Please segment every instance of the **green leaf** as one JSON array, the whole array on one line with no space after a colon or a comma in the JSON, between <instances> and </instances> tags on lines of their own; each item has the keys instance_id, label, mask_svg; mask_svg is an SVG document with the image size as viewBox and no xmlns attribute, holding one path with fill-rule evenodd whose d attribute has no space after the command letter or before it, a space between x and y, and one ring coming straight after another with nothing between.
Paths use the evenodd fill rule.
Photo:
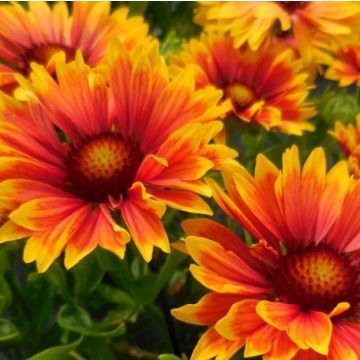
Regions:
<instances>
[{"instance_id":1,"label":"green leaf","mask_svg":"<svg viewBox=\"0 0 360 360\"><path fill-rule=\"evenodd\" d=\"M165 39L163 40L161 44L160 53L166 58L179 51L180 51L181 45L183 39L179 38L175 30L171 30L167 35Z\"/></svg>"},{"instance_id":2,"label":"green leaf","mask_svg":"<svg viewBox=\"0 0 360 360\"><path fill-rule=\"evenodd\" d=\"M113 353L111 349L111 345L107 339L91 338L85 338L79 350L86 360L114 360L118 359Z\"/></svg>"},{"instance_id":3,"label":"green leaf","mask_svg":"<svg viewBox=\"0 0 360 360\"><path fill-rule=\"evenodd\" d=\"M155 298L166 284L168 283L170 279L176 271L181 262L186 258L185 255L177 251L172 251L167 257L165 263L162 267L157 277L156 283L153 291L154 291L153 297Z\"/></svg>"},{"instance_id":4,"label":"green leaf","mask_svg":"<svg viewBox=\"0 0 360 360\"><path fill-rule=\"evenodd\" d=\"M28 310L26 314L27 319L31 328L31 344L36 349L37 344L41 344L43 341L42 337L44 329L48 324L53 312L53 306L54 288L49 285L48 281L44 275L36 273L30 273L27 278L26 284L23 293L23 298L26 299Z\"/></svg>"},{"instance_id":5,"label":"green leaf","mask_svg":"<svg viewBox=\"0 0 360 360\"><path fill-rule=\"evenodd\" d=\"M6 319L0 318L0 343L5 342L11 342L19 339L20 337L20 333L16 326L13 323Z\"/></svg>"},{"instance_id":6,"label":"green leaf","mask_svg":"<svg viewBox=\"0 0 360 360\"><path fill-rule=\"evenodd\" d=\"M131 275L129 267L127 262L127 258L123 259L123 260L118 257L112 253L103 249L99 248L95 251L96 258L99 265L104 271L113 272L117 272L121 273L121 276L126 278L131 277Z\"/></svg>"},{"instance_id":7,"label":"green leaf","mask_svg":"<svg viewBox=\"0 0 360 360\"><path fill-rule=\"evenodd\" d=\"M6 301L4 296L0 295L0 315L4 310L4 306L5 308Z\"/></svg>"},{"instance_id":8,"label":"green leaf","mask_svg":"<svg viewBox=\"0 0 360 360\"><path fill-rule=\"evenodd\" d=\"M137 309L137 305L134 299L130 295L123 291L101 283L98 287L97 291L101 297L102 297L106 300L111 303L117 304L122 311L124 317L128 317L132 315Z\"/></svg>"},{"instance_id":9,"label":"green leaf","mask_svg":"<svg viewBox=\"0 0 360 360\"><path fill-rule=\"evenodd\" d=\"M152 273L141 276L135 279L130 280L126 282L125 286L127 290L132 294L137 304L142 305L147 305L153 303L157 296L164 286L168 283L170 279L176 271L179 265L185 258L183 254L179 252L173 252L167 256L166 260L159 273L157 274Z\"/></svg>"},{"instance_id":10,"label":"green leaf","mask_svg":"<svg viewBox=\"0 0 360 360\"><path fill-rule=\"evenodd\" d=\"M159 336L163 344L162 347L163 351L169 352L173 351L172 343L171 340L166 321L163 311L158 307L153 304L145 306L143 316L145 317L145 321L148 323L150 319L154 320L157 326L153 328L156 329L156 333L160 335Z\"/></svg>"},{"instance_id":11,"label":"green leaf","mask_svg":"<svg viewBox=\"0 0 360 360\"><path fill-rule=\"evenodd\" d=\"M182 360L182 359L175 355L171 354L162 354L158 356L158 359L161 360Z\"/></svg>"},{"instance_id":12,"label":"green leaf","mask_svg":"<svg viewBox=\"0 0 360 360\"><path fill-rule=\"evenodd\" d=\"M79 306L75 305L64 305L59 311L57 320L60 326L64 329L82 333L82 334L86 334L92 326L92 321L89 314L84 309Z\"/></svg>"},{"instance_id":13,"label":"green leaf","mask_svg":"<svg viewBox=\"0 0 360 360\"><path fill-rule=\"evenodd\" d=\"M2 249L0 252L0 274L3 274L6 270L11 268L10 262L9 259L9 251Z\"/></svg>"},{"instance_id":14,"label":"green leaf","mask_svg":"<svg viewBox=\"0 0 360 360\"><path fill-rule=\"evenodd\" d=\"M142 15L146 12L149 2L147 1L131 1L129 4L129 15L131 16L138 15Z\"/></svg>"},{"instance_id":15,"label":"green leaf","mask_svg":"<svg viewBox=\"0 0 360 360\"><path fill-rule=\"evenodd\" d=\"M100 337L117 337L125 333L125 326L123 318L118 318L111 321L93 322L90 316L86 310L79 306L75 305L64 305L60 310L58 314L57 320L59 325L64 329L80 333L87 336Z\"/></svg>"},{"instance_id":16,"label":"green leaf","mask_svg":"<svg viewBox=\"0 0 360 360\"><path fill-rule=\"evenodd\" d=\"M58 293L68 301L72 301L72 298L69 289L65 271L64 270L58 262L55 262L45 273L44 275L52 286L55 288Z\"/></svg>"},{"instance_id":17,"label":"green leaf","mask_svg":"<svg viewBox=\"0 0 360 360\"><path fill-rule=\"evenodd\" d=\"M157 276L154 274L148 274L133 280L127 284L127 288L133 296L137 303L137 304L142 305L149 304L153 302L155 297L154 295L154 291L156 284L157 280Z\"/></svg>"},{"instance_id":18,"label":"green leaf","mask_svg":"<svg viewBox=\"0 0 360 360\"><path fill-rule=\"evenodd\" d=\"M82 335L78 340L70 344L63 345L52 347L40 352L40 353L34 355L27 359L28 360L64 360L72 358L69 355L70 352L73 351L79 346L83 339Z\"/></svg>"},{"instance_id":19,"label":"green leaf","mask_svg":"<svg viewBox=\"0 0 360 360\"><path fill-rule=\"evenodd\" d=\"M147 275L151 273L149 266L141 257L135 257L131 264L131 270L133 277L137 278L142 276Z\"/></svg>"},{"instance_id":20,"label":"green leaf","mask_svg":"<svg viewBox=\"0 0 360 360\"><path fill-rule=\"evenodd\" d=\"M93 292L103 279L105 272L98 264L96 256L97 255L91 254L81 261L73 270L75 281L75 292L76 296L82 296L87 295Z\"/></svg>"},{"instance_id":21,"label":"green leaf","mask_svg":"<svg viewBox=\"0 0 360 360\"><path fill-rule=\"evenodd\" d=\"M335 90L328 92L321 96L318 102L317 107L321 117L332 127L336 119L345 123L354 122L356 116L360 111L360 106L358 100L354 94L347 93L347 89L335 89Z\"/></svg>"},{"instance_id":22,"label":"green leaf","mask_svg":"<svg viewBox=\"0 0 360 360\"><path fill-rule=\"evenodd\" d=\"M10 288L7 282L4 277L0 275L0 293L2 298L1 305L1 312L2 312L4 308L5 308L12 303L12 293Z\"/></svg>"}]
</instances>

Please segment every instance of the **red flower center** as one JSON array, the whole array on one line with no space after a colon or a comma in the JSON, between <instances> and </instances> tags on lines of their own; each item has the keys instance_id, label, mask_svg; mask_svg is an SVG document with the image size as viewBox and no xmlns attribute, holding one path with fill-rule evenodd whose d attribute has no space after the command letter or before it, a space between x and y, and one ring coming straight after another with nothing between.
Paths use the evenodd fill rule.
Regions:
<instances>
[{"instance_id":1,"label":"red flower center","mask_svg":"<svg viewBox=\"0 0 360 360\"><path fill-rule=\"evenodd\" d=\"M70 181L75 192L87 200L94 201L104 201L110 195L116 197L120 195L125 195L127 190L131 186L137 170L144 156L133 142L124 139L121 135L112 133L103 133L91 139L72 151L68 159L68 168Z\"/></svg>"},{"instance_id":2,"label":"red flower center","mask_svg":"<svg viewBox=\"0 0 360 360\"><path fill-rule=\"evenodd\" d=\"M279 296L280 300L292 303L300 303L306 308L310 308L325 311L330 311L340 302L344 301L354 303L355 298L358 294L358 272L352 268L348 259L344 256L339 254L331 248L326 246L320 246L307 248L284 257L282 263L275 276L275 284L276 292Z\"/></svg>"},{"instance_id":3,"label":"red flower center","mask_svg":"<svg viewBox=\"0 0 360 360\"><path fill-rule=\"evenodd\" d=\"M43 45L27 49L20 55L21 60L17 62L18 70L27 76L31 71L31 67L30 66L31 62L35 62L46 66L53 55L57 52L61 50L65 52L67 61L72 61L75 57L76 49L71 48L60 44L49 44Z\"/></svg>"},{"instance_id":4,"label":"red flower center","mask_svg":"<svg viewBox=\"0 0 360 360\"><path fill-rule=\"evenodd\" d=\"M288 12L291 13L297 11L295 10L303 9L307 4L307 2L305 1L281 1L277 3L282 7Z\"/></svg>"},{"instance_id":5,"label":"red flower center","mask_svg":"<svg viewBox=\"0 0 360 360\"><path fill-rule=\"evenodd\" d=\"M240 112L244 110L248 107L256 100L256 96L254 92L251 88L244 84L239 83L235 83L230 85L226 87L225 91L224 91L226 96L230 99L236 111Z\"/></svg>"},{"instance_id":6,"label":"red flower center","mask_svg":"<svg viewBox=\"0 0 360 360\"><path fill-rule=\"evenodd\" d=\"M2 213L0 210L0 227L7 222L8 218L8 214L9 215L7 211L3 211Z\"/></svg>"}]
</instances>

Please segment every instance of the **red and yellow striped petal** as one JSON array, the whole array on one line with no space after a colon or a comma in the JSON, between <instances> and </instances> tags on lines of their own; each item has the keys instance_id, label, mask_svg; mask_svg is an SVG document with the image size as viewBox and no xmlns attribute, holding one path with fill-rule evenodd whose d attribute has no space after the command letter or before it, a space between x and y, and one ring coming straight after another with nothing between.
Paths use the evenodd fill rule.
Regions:
<instances>
[{"instance_id":1,"label":"red and yellow striped petal","mask_svg":"<svg viewBox=\"0 0 360 360\"><path fill-rule=\"evenodd\" d=\"M257 315L256 311L256 307L259 300L255 299L247 299L233 304L228 313L220 320L216 323L215 327L218 332L227 339L231 340L244 339L246 338L260 328L264 326L264 321Z\"/></svg>"},{"instance_id":2,"label":"red and yellow striped petal","mask_svg":"<svg viewBox=\"0 0 360 360\"><path fill-rule=\"evenodd\" d=\"M214 328L209 328L201 337L199 341L194 349L192 354L190 360L195 360L210 359L215 357L216 360L226 360L231 358L243 345L243 341L231 341L227 340L218 334Z\"/></svg>"},{"instance_id":3,"label":"red and yellow striped petal","mask_svg":"<svg viewBox=\"0 0 360 360\"><path fill-rule=\"evenodd\" d=\"M302 312L298 305L271 302L269 301L260 301L256 308L258 315L266 322L281 331L286 331L291 340L298 345L300 349L308 349L310 348L323 355L327 355L329 352L329 346L331 338L333 326L328 316L322 312L312 311Z\"/></svg>"},{"instance_id":4,"label":"red and yellow striped petal","mask_svg":"<svg viewBox=\"0 0 360 360\"><path fill-rule=\"evenodd\" d=\"M186 305L179 308L173 309L171 310L171 314L176 318L180 320L191 324L202 325L213 325L220 319L224 317L229 310L232 305L238 301L239 301L243 298L236 294L219 294L214 292L210 292L203 297L198 303Z\"/></svg>"},{"instance_id":5,"label":"red and yellow striped petal","mask_svg":"<svg viewBox=\"0 0 360 360\"><path fill-rule=\"evenodd\" d=\"M142 183L135 183L129 192L128 198L121 204L121 214L128 229L136 245L145 261L151 261L153 248L155 245L165 252L170 252L170 248L168 238L160 219L164 211L164 207L161 204L149 199L150 195L146 193Z\"/></svg>"},{"instance_id":6,"label":"red and yellow striped petal","mask_svg":"<svg viewBox=\"0 0 360 360\"><path fill-rule=\"evenodd\" d=\"M204 285L210 289L221 293L250 294L259 294L264 293L267 289L267 284L266 280L232 252L226 250L218 243L205 238L189 236L185 239L187 251L199 266L191 265L190 270L194 277Z\"/></svg>"},{"instance_id":7,"label":"red and yellow striped petal","mask_svg":"<svg viewBox=\"0 0 360 360\"><path fill-rule=\"evenodd\" d=\"M66 245L74 235L87 217L90 210L89 206L82 206L72 212L62 220L52 227L48 227L42 231L38 231L33 234L26 243L24 250L24 261L29 262L36 261L38 272L45 272L52 263L60 254ZM88 227L81 229L85 231Z\"/></svg>"}]
</instances>

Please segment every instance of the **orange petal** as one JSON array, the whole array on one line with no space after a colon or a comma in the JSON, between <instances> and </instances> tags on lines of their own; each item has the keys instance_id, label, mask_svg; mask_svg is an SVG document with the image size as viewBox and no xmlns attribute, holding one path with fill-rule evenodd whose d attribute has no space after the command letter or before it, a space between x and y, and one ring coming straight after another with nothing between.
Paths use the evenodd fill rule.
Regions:
<instances>
[{"instance_id":1,"label":"orange petal","mask_svg":"<svg viewBox=\"0 0 360 360\"><path fill-rule=\"evenodd\" d=\"M171 310L171 314L176 318L182 321L193 324L200 325L212 325L226 314L231 306L242 298L238 295L226 294L220 294L212 292L205 295L198 303L194 304L190 304Z\"/></svg>"},{"instance_id":2,"label":"orange petal","mask_svg":"<svg viewBox=\"0 0 360 360\"><path fill-rule=\"evenodd\" d=\"M258 229L249 218L248 214L245 213L243 207L241 210L232 198L225 193L221 188L217 182L210 178L206 178L207 183L213 191L213 197L216 202L221 209L229 216L235 220L240 223L252 234L257 238L261 238L263 237L261 233Z\"/></svg>"},{"instance_id":3,"label":"orange petal","mask_svg":"<svg viewBox=\"0 0 360 360\"><path fill-rule=\"evenodd\" d=\"M252 266L251 267L256 269L259 268L259 264L250 256L248 247L244 244L242 240L239 238L232 232L224 226L210 219L204 218L198 218L194 219L187 219L182 222L181 225L186 234L201 237L207 238L213 240L217 242L223 246L225 250L231 250L240 258L246 263Z\"/></svg>"},{"instance_id":4,"label":"orange petal","mask_svg":"<svg viewBox=\"0 0 360 360\"><path fill-rule=\"evenodd\" d=\"M325 237L334 224L341 211L345 196L348 191L350 184L350 180L346 163L342 161L336 164L329 172L326 177L325 187L319 204L319 211L318 215L316 233L314 237L318 242Z\"/></svg>"},{"instance_id":5,"label":"orange petal","mask_svg":"<svg viewBox=\"0 0 360 360\"><path fill-rule=\"evenodd\" d=\"M329 347L332 331L332 324L327 314L315 311L302 312L299 306L290 304L278 303L267 301L260 301L256 308L257 312L262 319L269 324L282 331L286 331L292 341L293 341L302 349L308 349L310 348L323 355L327 355L329 351Z\"/></svg>"},{"instance_id":6,"label":"orange petal","mask_svg":"<svg viewBox=\"0 0 360 360\"><path fill-rule=\"evenodd\" d=\"M331 360L345 359L348 360L358 360L360 357L360 351L359 347L360 339L360 329L359 324L355 323L351 323L339 322L334 325L333 335L331 342L329 355L328 359Z\"/></svg>"},{"instance_id":7,"label":"orange petal","mask_svg":"<svg viewBox=\"0 0 360 360\"><path fill-rule=\"evenodd\" d=\"M331 244L336 244L337 248L345 250L347 252L354 251L360 248L360 182L353 183L346 195L339 215L335 223L328 236L327 241Z\"/></svg>"},{"instance_id":8,"label":"orange petal","mask_svg":"<svg viewBox=\"0 0 360 360\"><path fill-rule=\"evenodd\" d=\"M243 300L232 305L229 311L226 316L221 319L216 323L215 328L222 336L230 340L244 339L250 335L258 329L264 325L264 321L257 315L256 310L256 306L259 300L253 299Z\"/></svg>"},{"instance_id":9,"label":"orange petal","mask_svg":"<svg viewBox=\"0 0 360 360\"><path fill-rule=\"evenodd\" d=\"M212 273L217 276L227 279L223 285L232 284L241 288L249 286L249 291L255 291L261 293L267 290L267 282L259 273L254 270L231 251L227 251L218 243L208 239L199 237L189 236L185 239L187 250L196 263L200 265L202 274L208 273L208 274ZM199 275L199 269L193 268L194 272Z\"/></svg>"},{"instance_id":10,"label":"orange petal","mask_svg":"<svg viewBox=\"0 0 360 360\"><path fill-rule=\"evenodd\" d=\"M245 350L244 355L246 357L250 357L257 356L269 353L272 349L274 341L281 332L270 325L265 324L251 334L249 334L246 340Z\"/></svg>"},{"instance_id":11,"label":"orange petal","mask_svg":"<svg viewBox=\"0 0 360 360\"><path fill-rule=\"evenodd\" d=\"M299 350L298 346L293 342L285 332L278 332L274 338L273 343L272 350L263 356L263 360L285 360L292 359Z\"/></svg>"},{"instance_id":12,"label":"orange petal","mask_svg":"<svg viewBox=\"0 0 360 360\"><path fill-rule=\"evenodd\" d=\"M213 164L213 169L220 170L226 163L228 161L237 157L238 156L238 152L237 151L226 146L222 144L209 144L203 146L200 152L200 155L210 160Z\"/></svg>"},{"instance_id":13,"label":"orange petal","mask_svg":"<svg viewBox=\"0 0 360 360\"><path fill-rule=\"evenodd\" d=\"M78 231L73 235L68 243L67 243L65 251L65 267L68 269L72 267L80 261L84 257L94 250L102 238L109 235L109 232L113 231L110 227L108 220L103 215L100 208L89 211L87 215L78 227Z\"/></svg>"},{"instance_id":14,"label":"orange petal","mask_svg":"<svg viewBox=\"0 0 360 360\"><path fill-rule=\"evenodd\" d=\"M212 215L212 211L208 204L198 195L187 191L180 191L157 189L150 189L149 191L153 196L156 199L163 202L170 207L184 211L201 214Z\"/></svg>"},{"instance_id":15,"label":"orange petal","mask_svg":"<svg viewBox=\"0 0 360 360\"><path fill-rule=\"evenodd\" d=\"M82 225L83 221L86 217L90 210L90 206L83 206L70 214L70 215L57 224L53 228L49 228L42 231L35 232L26 243L24 250L24 262L31 262L36 259L38 271L42 272L46 271L53 261L59 256L63 249L77 231L78 227Z\"/></svg>"},{"instance_id":16,"label":"orange petal","mask_svg":"<svg viewBox=\"0 0 360 360\"><path fill-rule=\"evenodd\" d=\"M98 232L102 234L99 238L99 245L105 249L112 252L122 259L124 256L126 243L130 242L130 234L124 229L117 224L113 219L111 215L107 206L101 203L100 208L104 219L101 223L102 227Z\"/></svg>"},{"instance_id":17,"label":"orange petal","mask_svg":"<svg viewBox=\"0 0 360 360\"><path fill-rule=\"evenodd\" d=\"M136 245L145 261L150 261L152 257L153 246L156 246L165 252L170 252L170 248L168 238L160 219L158 210L154 202L147 198L151 195L145 193L144 187L139 183L135 183L131 189L129 190L127 199L121 204L121 214L127 227L131 234Z\"/></svg>"},{"instance_id":18,"label":"orange petal","mask_svg":"<svg viewBox=\"0 0 360 360\"><path fill-rule=\"evenodd\" d=\"M21 239L27 237L31 235L32 231L31 231L20 226L16 224L10 220L7 220L0 228L0 243L1 243L9 241Z\"/></svg>"},{"instance_id":19,"label":"orange petal","mask_svg":"<svg viewBox=\"0 0 360 360\"><path fill-rule=\"evenodd\" d=\"M340 315L342 313L346 311L350 308L350 304L346 302L340 302L342 303L338 303L332 311L328 314L329 318Z\"/></svg>"},{"instance_id":20,"label":"orange petal","mask_svg":"<svg viewBox=\"0 0 360 360\"><path fill-rule=\"evenodd\" d=\"M301 350L297 353L293 359L294 360L326 360L329 358L327 357L322 355L310 349L311 350ZM338 360L338 359L339 358L335 359Z\"/></svg>"},{"instance_id":21,"label":"orange petal","mask_svg":"<svg viewBox=\"0 0 360 360\"><path fill-rule=\"evenodd\" d=\"M191 356L190 360L195 360L210 359L216 357L217 360L224 360L229 359L243 346L243 342L239 341L233 342L225 339L218 334L214 328L210 328L202 335L193 352Z\"/></svg>"},{"instance_id":22,"label":"orange petal","mask_svg":"<svg viewBox=\"0 0 360 360\"><path fill-rule=\"evenodd\" d=\"M9 218L15 223L30 230L34 230L35 231L52 228L62 220L84 205L82 201L75 198L46 197L44 198L31 200L23 204L9 215Z\"/></svg>"},{"instance_id":23,"label":"orange petal","mask_svg":"<svg viewBox=\"0 0 360 360\"><path fill-rule=\"evenodd\" d=\"M301 196L301 177L299 155L299 149L295 146L290 147L292 148L286 150L283 154L283 169L282 176L278 178L278 184L275 184L282 189L277 191L278 203L283 205L283 211L288 227L289 231L298 242L302 237L304 230L302 220L302 211L300 202Z\"/></svg>"}]
</instances>

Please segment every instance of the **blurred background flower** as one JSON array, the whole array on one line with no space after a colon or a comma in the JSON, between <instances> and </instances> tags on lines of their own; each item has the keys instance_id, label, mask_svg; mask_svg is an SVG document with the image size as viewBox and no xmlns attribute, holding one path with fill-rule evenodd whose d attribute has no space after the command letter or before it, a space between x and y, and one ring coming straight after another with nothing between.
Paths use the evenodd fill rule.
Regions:
<instances>
[{"instance_id":1,"label":"blurred background flower","mask_svg":"<svg viewBox=\"0 0 360 360\"><path fill-rule=\"evenodd\" d=\"M52 8L45 2L29 2L29 9L27 10L17 3L2 5L0 9L0 57L3 63L0 69L0 88L4 91L11 92L16 85L14 74L20 73L26 76L32 71L30 66L32 62L44 65L51 72L55 72L53 57L57 52L61 51L65 59L69 61L74 59L76 51L80 49L87 64L94 66L102 59L111 40L115 38L121 40L127 48L131 48L146 38L148 27L141 17L128 17L128 9L124 7L113 12L110 9L110 2L74 2L71 16L69 13L67 4L63 2L57 2Z\"/></svg>"}]
</instances>

